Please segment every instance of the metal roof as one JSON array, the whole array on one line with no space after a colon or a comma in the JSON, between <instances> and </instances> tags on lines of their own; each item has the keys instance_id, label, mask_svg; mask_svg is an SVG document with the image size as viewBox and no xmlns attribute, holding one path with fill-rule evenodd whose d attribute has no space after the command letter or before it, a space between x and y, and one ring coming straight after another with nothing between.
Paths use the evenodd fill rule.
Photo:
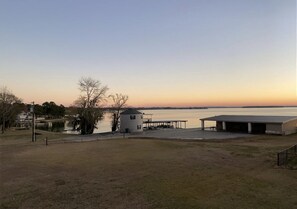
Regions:
<instances>
[{"instance_id":1,"label":"metal roof","mask_svg":"<svg viewBox=\"0 0 297 209\"><path fill-rule=\"evenodd\" d=\"M130 108L126 110L121 113L121 115L129 115L138 114L142 114L142 113L135 109L131 108Z\"/></svg>"},{"instance_id":2,"label":"metal roof","mask_svg":"<svg viewBox=\"0 0 297 209\"><path fill-rule=\"evenodd\" d=\"M221 115L217 116L205 118L199 119L201 120L212 121L216 121L235 122L242 122L261 123L284 123L288 122L292 120L296 120L297 122L297 116L268 116L250 115Z\"/></svg>"}]
</instances>

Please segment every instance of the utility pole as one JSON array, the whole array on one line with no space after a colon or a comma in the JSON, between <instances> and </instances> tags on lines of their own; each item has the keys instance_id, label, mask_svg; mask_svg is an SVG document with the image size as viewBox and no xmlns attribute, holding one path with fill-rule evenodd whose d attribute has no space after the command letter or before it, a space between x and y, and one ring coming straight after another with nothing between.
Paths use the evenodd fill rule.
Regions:
<instances>
[{"instance_id":1,"label":"utility pole","mask_svg":"<svg viewBox=\"0 0 297 209\"><path fill-rule=\"evenodd\" d=\"M30 109L31 114L32 112L32 142L35 142L36 141L35 130L35 118L34 107L34 103L33 101Z\"/></svg>"}]
</instances>

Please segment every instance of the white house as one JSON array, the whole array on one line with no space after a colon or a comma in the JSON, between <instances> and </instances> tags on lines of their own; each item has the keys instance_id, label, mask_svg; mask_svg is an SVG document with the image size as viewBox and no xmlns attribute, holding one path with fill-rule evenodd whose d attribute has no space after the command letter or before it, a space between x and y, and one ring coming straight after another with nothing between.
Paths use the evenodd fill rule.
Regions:
<instances>
[{"instance_id":1,"label":"white house","mask_svg":"<svg viewBox=\"0 0 297 209\"><path fill-rule=\"evenodd\" d=\"M143 130L143 114L140 112L134 109L131 108L124 111L120 114L120 132L125 133L129 133L142 132Z\"/></svg>"},{"instance_id":2,"label":"white house","mask_svg":"<svg viewBox=\"0 0 297 209\"><path fill-rule=\"evenodd\" d=\"M27 121L27 120L31 121L32 119L32 114L31 114L27 112L22 111L21 113L17 115L17 121L20 122Z\"/></svg>"}]
</instances>

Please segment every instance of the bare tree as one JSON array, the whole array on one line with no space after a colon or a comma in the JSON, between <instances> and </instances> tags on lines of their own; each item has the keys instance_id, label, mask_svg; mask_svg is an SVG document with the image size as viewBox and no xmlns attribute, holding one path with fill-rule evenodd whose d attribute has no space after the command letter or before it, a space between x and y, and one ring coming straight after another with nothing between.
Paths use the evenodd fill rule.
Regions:
<instances>
[{"instance_id":1,"label":"bare tree","mask_svg":"<svg viewBox=\"0 0 297 209\"><path fill-rule=\"evenodd\" d=\"M113 103L111 107L112 107L112 120L111 125L112 131L114 131L118 130L119 121L120 117L120 111L125 107L128 100L128 96L126 95L118 94L114 94L116 95L111 95L108 97L112 98Z\"/></svg>"},{"instance_id":2,"label":"bare tree","mask_svg":"<svg viewBox=\"0 0 297 209\"><path fill-rule=\"evenodd\" d=\"M96 127L97 122L102 119L103 115L103 112L101 108L100 110L100 106L106 99L106 92L108 91L108 87L106 86L102 86L102 85L99 80L95 80L89 77L82 77L79 81L79 90L81 91L81 95L79 97L75 102L75 104L78 108L80 129L82 135L88 134L92 134L94 130Z\"/></svg>"},{"instance_id":3,"label":"bare tree","mask_svg":"<svg viewBox=\"0 0 297 209\"><path fill-rule=\"evenodd\" d=\"M13 123L15 122L17 113L15 104L20 102L22 101L18 98L11 92L6 88L8 87L2 87L0 90L0 110L2 129L2 134L4 133L5 129Z\"/></svg>"}]
</instances>

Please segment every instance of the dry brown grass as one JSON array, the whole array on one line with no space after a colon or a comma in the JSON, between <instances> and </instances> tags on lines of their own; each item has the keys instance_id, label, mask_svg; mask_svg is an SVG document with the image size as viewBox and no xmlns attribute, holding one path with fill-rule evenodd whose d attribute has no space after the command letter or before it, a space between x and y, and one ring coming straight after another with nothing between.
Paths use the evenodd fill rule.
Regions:
<instances>
[{"instance_id":1,"label":"dry brown grass","mask_svg":"<svg viewBox=\"0 0 297 209\"><path fill-rule=\"evenodd\" d=\"M30 143L30 132L17 132L1 136L1 179L0 192L1 208L110 208L114 209L120 208L216 208L297 208L297 171L276 167L276 152L297 143L297 136L262 136L246 139L219 140L207 142L192 142L142 139L122 139L77 143L52 143L46 148L41 140L36 143ZM49 137L57 140L61 136L57 134ZM43 137L48 133L43 132Z\"/></svg>"}]
</instances>

